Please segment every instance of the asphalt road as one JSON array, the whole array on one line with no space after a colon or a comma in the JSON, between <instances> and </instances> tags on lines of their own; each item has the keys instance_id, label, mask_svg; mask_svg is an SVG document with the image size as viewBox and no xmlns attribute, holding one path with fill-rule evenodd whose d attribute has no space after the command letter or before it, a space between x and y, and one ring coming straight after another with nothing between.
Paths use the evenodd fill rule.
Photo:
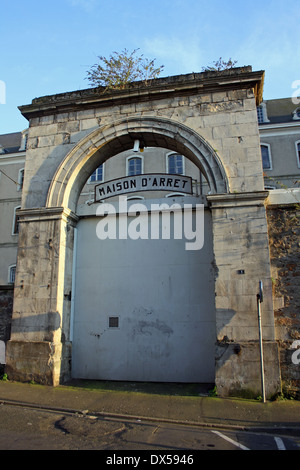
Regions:
<instances>
[{"instance_id":1,"label":"asphalt road","mask_svg":"<svg viewBox=\"0 0 300 470\"><path fill-rule=\"evenodd\" d=\"M299 437L247 432L236 430L209 428L202 428L195 426L171 424L162 422L143 422L139 420L120 420L104 418L83 413L77 414L65 413L2 404L0 408L0 450L98 450L111 452L103 454L103 459L118 458L122 459L121 452L127 450L125 455L129 456L128 451L136 451L131 455L142 456L139 461L117 462L110 461L105 463L119 464L126 463L134 467L140 466L144 460L153 465L176 464L181 463L189 466L195 464L201 450L300 450L300 442ZM179 462L174 462L175 455L180 456L184 459Z\"/></svg>"}]
</instances>

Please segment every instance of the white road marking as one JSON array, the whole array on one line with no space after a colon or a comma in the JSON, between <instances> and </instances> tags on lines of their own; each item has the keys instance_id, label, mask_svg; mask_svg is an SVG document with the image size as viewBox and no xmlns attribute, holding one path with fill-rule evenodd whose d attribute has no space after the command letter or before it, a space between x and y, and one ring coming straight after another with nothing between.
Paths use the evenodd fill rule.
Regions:
<instances>
[{"instance_id":1,"label":"white road marking","mask_svg":"<svg viewBox=\"0 0 300 470\"><path fill-rule=\"evenodd\" d=\"M218 435L220 437L224 439L230 443L238 447L243 450L250 450L250 449L235 441L221 433L217 431L212 431L213 433Z\"/></svg>"},{"instance_id":2,"label":"white road marking","mask_svg":"<svg viewBox=\"0 0 300 470\"><path fill-rule=\"evenodd\" d=\"M278 450L286 450L285 446L281 438L277 437L274 437L276 444L278 448Z\"/></svg>"}]
</instances>

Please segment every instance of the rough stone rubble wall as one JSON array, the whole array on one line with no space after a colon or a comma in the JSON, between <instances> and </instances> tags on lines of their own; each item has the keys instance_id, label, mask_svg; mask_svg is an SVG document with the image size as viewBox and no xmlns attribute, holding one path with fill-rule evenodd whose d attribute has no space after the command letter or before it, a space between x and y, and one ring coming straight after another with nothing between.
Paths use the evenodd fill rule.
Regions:
<instances>
[{"instance_id":1,"label":"rough stone rubble wall","mask_svg":"<svg viewBox=\"0 0 300 470\"><path fill-rule=\"evenodd\" d=\"M300 353L297 354L296 341L300 341L300 208L299 204L289 206L269 207L267 213L269 232L270 249L274 302L274 308L276 335L276 339L279 345L281 369L281 374L283 385L283 390L289 394L300 397Z\"/></svg>"}]
</instances>

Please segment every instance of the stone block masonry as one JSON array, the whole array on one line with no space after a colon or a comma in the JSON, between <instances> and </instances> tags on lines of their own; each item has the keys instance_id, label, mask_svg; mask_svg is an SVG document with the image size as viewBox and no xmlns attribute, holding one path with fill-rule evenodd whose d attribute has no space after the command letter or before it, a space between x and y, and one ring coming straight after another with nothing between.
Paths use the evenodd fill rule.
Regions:
<instances>
[{"instance_id":1,"label":"stone block masonry","mask_svg":"<svg viewBox=\"0 0 300 470\"><path fill-rule=\"evenodd\" d=\"M261 394L260 370L259 337L257 303L257 297L259 281L263 281L264 287L263 318L263 334L265 353L266 390L268 397L281 391L278 347L275 338L269 252L267 237L267 224L264 203L266 196L265 192L254 193L247 194L219 195L208 196L208 200L211 206L214 231L213 230L215 261L218 268L215 285L216 305L216 329L217 339L216 362L216 383L219 394L224 396L242 394L246 391L253 396Z\"/></svg>"}]
</instances>

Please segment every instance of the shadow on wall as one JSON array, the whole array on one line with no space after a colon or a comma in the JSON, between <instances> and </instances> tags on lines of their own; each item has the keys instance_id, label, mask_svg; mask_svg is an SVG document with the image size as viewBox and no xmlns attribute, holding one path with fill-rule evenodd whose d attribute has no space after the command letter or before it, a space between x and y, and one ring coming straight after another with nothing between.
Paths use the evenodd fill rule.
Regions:
<instances>
[{"instance_id":1,"label":"shadow on wall","mask_svg":"<svg viewBox=\"0 0 300 470\"><path fill-rule=\"evenodd\" d=\"M233 318L236 315L236 311L232 309L218 308L216 310L216 322L218 326L220 332L224 327L228 326ZM216 361L220 361L227 350L230 344L234 343L234 338L229 338L225 334L222 339L217 340L216 347ZM217 332L217 337L223 336Z\"/></svg>"},{"instance_id":2,"label":"shadow on wall","mask_svg":"<svg viewBox=\"0 0 300 470\"><path fill-rule=\"evenodd\" d=\"M12 318L12 332L17 333L26 331L27 332L41 332L50 333L57 330L61 327L61 315L57 312L50 312L43 314L39 314L28 316L25 318ZM47 341L47 338L44 340Z\"/></svg>"}]
</instances>

